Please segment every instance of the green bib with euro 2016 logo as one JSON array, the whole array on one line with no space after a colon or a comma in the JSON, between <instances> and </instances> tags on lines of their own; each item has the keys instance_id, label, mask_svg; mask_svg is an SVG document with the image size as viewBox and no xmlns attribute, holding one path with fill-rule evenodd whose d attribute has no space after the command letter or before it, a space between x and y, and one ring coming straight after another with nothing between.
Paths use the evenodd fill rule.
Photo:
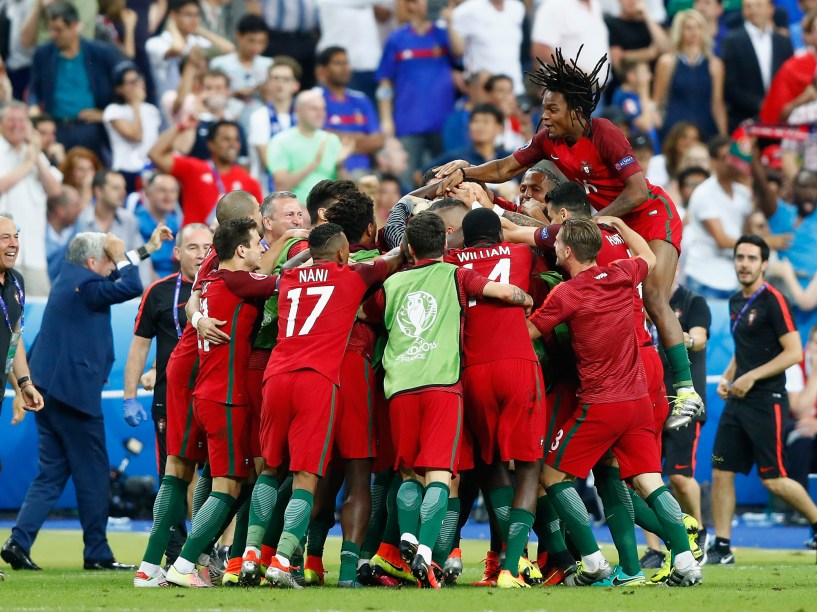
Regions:
<instances>
[{"instance_id":1,"label":"green bib with euro 2016 logo","mask_svg":"<svg viewBox=\"0 0 817 612\"><path fill-rule=\"evenodd\" d=\"M389 335L382 362L386 371L384 388L387 399L399 392L433 386L450 386L459 382L461 364L460 335L462 311L456 279L457 266L440 262L400 272L388 278L384 284L386 300L385 322Z\"/></svg>"},{"instance_id":2,"label":"green bib with euro 2016 logo","mask_svg":"<svg viewBox=\"0 0 817 612\"><path fill-rule=\"evenodd\" d=\"M278 326L278 295L276 294L267 299L264 305L264 309L262 323L253 345L253 348L260 349L272 349L277 344ZM274 268L272 274L276 274L280 273L282 266L287 260L287 255L294 244L303 240L303 238L291 238L285 244L277 260Z\"/></svg>"}]
</instances>

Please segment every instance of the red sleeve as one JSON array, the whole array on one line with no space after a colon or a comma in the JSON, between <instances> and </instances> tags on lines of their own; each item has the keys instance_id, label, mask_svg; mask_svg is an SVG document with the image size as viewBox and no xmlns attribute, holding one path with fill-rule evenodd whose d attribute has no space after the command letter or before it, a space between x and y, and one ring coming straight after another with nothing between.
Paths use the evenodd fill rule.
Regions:
<instances>
[{"instance_id":1,"label":"red sleeve","mask_svg":"<svg viewBox=\"0 0 817 612\"><path fill-rule=\"evenodd\" d=\"M243 299L256 298L268 298L277 290L279 277L276 275L266 275L242 271L219 270L217 273L224 281L231 293Z\"/></svg>"},{"instance_id":2,"label":"red sleeve","mask_svg":"<svg viewBox=\"0 0 817 612\"><path fill-rule=\"evenodd\" d=\"M385 295L384 291L381 287L363 303L363 312L368 322L374 324L382 323L384 319L385 305Z\"/></svg>"},{"instance_id":3,"label":"red sleeve","mask_svg":"<svg viewBox=\"0 0 817 612\"><path fill-rule=\"evenodd\" d=\"M307 240L300 240L291 246L289 251L287 254L287 261L292 258L309 248Z\"/></svg>"},{"instance_id":4,"label":"red sleeve","mask_svg":"<svg viewBox=\"0 0 817 612\"><path fill-rule=\"evenodd\" d=\"M493 203L503 209L513 212L517 212L519 209L518 205L495 194L494 195Z\"/></svg>"},{"instance_id":5,"label":"red sleeve","mask_svg":"<svg viewBox=\"0 0 817 612\"><path fill-rule=\"evenodd\" d=\"M545 251L553 251L555 248L555 239L561 227L561 224L551 224L551 225L543 227L537 230L534 235L534 240L537 247L538 248Z\"/></svg>"},{"instance_id":6,"label":"red sleeve","mask_svg":"<svg viewBox=\"0 0 817 612\"><path fill-rule=\"evenodd\" d=\"M546 157L546 150L549 146L549 141L547 131L543 130L534 135L532 139L513 153L514 158L523 166L531 166L540 161Z\"/></svg>"},{"instance_id":7,"label":"red sleeve","mask_svg":"<svg viewBox=\"0 0 817 612\"><path fill-rule=\"evenodd\" d=\"M559 324L568 320L571 314L576 311L577 301L577 296L570 285L566 283L562 283L551 289L541 307L532 314L529 319L532 324L543 334L551 331Z\"/></svg>"},{"instance_id":8,"label":"red sleeve","mask_svg":"<svg viewBox=\"0 0 817 612\"><path fill-rule=\"evenodd\" d=\"M218 269L219 261L214 248L211 247L207 255L197 271L193 284L192 291L201 291L201 283L204 278L208 276L211 271Z\"/></svg>"},{"instance_id":9,"label":"red sleeve","mask_svg":"<svg viewBox=\"0 0 817 612\"><path fill-rule=\"evenodd\" d=\"M350 267L360 276L362 280L368 287L378 283L382 283L386 279L388 270L388 265L386 261L382 259L377 259L369 263L365 263L351 264Z\"/></svg>"},{"instance_id":10,"label":"red sleeve","mask_svg":"<svg viewBox=\"0 0 817 612\"><path fill-rule=\"evenodd\" d=\"M456 271L457 279L461 289L461 293L464 293L466 299L473 298L482 299L485 287L490 281L479 273L472 269L466 268L458 268Z\"/></svg>"},{"instance_id":11,"label":"red sleeve","mask_svg":"<svg viewBox=\"0 0 817 612\"><path fill-rule=\"evenodd\" d=\"M632 281L633 288L635 288L645 280L649 273L649 268L645 260L639 257L633 257L625 259L620 259L611 263L612 266L616 266L624 270Z\"/></svg>"},{"instance_id":12,"label":"red sleeve","mask_svg":"<svg viewBox=\"0 0 817 612\"><path fill-rule=\"evenodd\" d=\"M604 163L615 172L619 179L623 181L642 170L626 137L616 126L606 119L593 119L591 139Z\"/></svg>"}]
</instances>

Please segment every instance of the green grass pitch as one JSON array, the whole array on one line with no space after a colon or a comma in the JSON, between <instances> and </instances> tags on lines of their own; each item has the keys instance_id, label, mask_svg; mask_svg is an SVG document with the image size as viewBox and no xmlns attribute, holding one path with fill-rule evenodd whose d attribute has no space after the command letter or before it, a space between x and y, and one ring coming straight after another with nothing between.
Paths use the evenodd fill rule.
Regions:
<instances>
[{"instance_id":1,"label":"green grass pitch","mask_svg":"<svg viewBox=\"0 0 817 612\"><path fill-rule=\"evenodd\" d=\"M327 586L295 592L261 588L252 590L219 588L195 591L176 588L134 590L130 572L86 572L81 569L81 533L77 531L42 531L32 551L32 558L45 569L41 572L15 572L5 565L6 580L0 583L0 610L103 609L190 610L194 609L337 610L444 610L448 612L463 610L577 610L597 612L602 610L739 611L761 610L765 612L817 610L817 569L814 552L780 550L736 549L738 565L733 567L704 567L704 585L691 589L674 589L652 586L618 589L551 587L509 591L461 586L431 592L409 587L394 589L339 590L333 586L337 579L340 541L331 537L326 545ZM109 537L114 552L121 562L138 563L147 540L147 534L111 533ZM463 585L480 578L486 542L463 541L464 573L460 580ZM615 551L605 547L607 558L615 559ZM0 536L3 542L9 534L4 532Z\"/></svg>"}]
</instances>

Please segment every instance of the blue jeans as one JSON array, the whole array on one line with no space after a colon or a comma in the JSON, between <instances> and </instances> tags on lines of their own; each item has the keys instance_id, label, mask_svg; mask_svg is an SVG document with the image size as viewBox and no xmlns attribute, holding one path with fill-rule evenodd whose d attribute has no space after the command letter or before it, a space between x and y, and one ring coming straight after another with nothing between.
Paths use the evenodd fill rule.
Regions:
<instances>
[{"instance_id":1,"label":"blue jeans","mask_svg":"<svg viewBox=\"0 0 817 612\"><path fill-rule=\"evenodd\" d=\"M710 287L697 281L688 276L683 284L689 290L702 296L707 300L720 299L728 300L734 294L736 290L723 290Z\"/></svg>"}]
</instances>

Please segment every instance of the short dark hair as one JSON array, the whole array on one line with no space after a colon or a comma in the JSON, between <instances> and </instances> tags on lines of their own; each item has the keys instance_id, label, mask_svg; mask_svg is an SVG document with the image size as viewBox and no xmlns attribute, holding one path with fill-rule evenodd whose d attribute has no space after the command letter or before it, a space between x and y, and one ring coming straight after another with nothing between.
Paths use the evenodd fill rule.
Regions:
<instances>
[{"instance_id":1,"label":"short dark hair","mask_svg":"<svg viewBox=\"0 0 817 612\"><path fill-rule=\"evenodd\" d=\"M567 181L559 184L545 195L545 202L551 204L558 210L563 208L572 214L573 217L580 218L588 218L592 216L592 211L589 200L583 187L577 183L572 181Z\"/></svg>"},{"instance_id":2,"label":"short dark hair","mask_svg":"<svg viewBox=\"0 0 817 612\"><path fill-rule=\"evenodd\" d=\"M715 159L718 157L720 149L731 144L732 140L729 136L717 135L710 139L707 143L708 152L711 159Z\"/></svg>"},{"instance_id":3,"label":"short dark hair","mask_svg":"<svg viewBox=\"0 0 817 612\"><path fill-rule=\"evenodd\" d=\"M356 243L360 242L368 227L374 223L374 205L372 199L367 195L360 192L351 192L341 196L335 204L327 210L325 216L327 221L340 226L350 242Z\"/></svg>"},{"instance_id":4,"label":"short dark hair","mask_svg":"<svg viewBox=\"0 0 817 612\"><path fill-rule=\"evenodd\" d=\"M421 186L425 186L436 177L437 169L438 168L434 167L432 168L428 168L423 174L421 180Z\"/></svg>"},{"instance_id":5,"label":"short dark hair","mask_svg":"<svg viewBox=\"0 0 817 612\"><path fill-rule=\"evenodd\" d=\"M92 188L103 188L106 183L108 175L115 174L121 174L116 171L109 168L102 168L97 170L94 176L92 183Z\"/></svg>"},{"instance_id":6,"label":"short dark hair","mask_svg":"<svg viewBox=\"0 0 817 612\"><path fill-rule=\"evenodd\" d=\"M463 241L465 246L468 247L481 242L488 242L492 244L500 242L501 224L499 217L493 211L486 208L477 208L467 213L463 219L462 224Z\"/></svg>"},{"instance_id":7,"label":"short dark hair","mask_svg":"<svg viewBox=\"0 0 817 612\"><path fill-rule=\"evenodd\" d=\"M766 241L760 236L753 234L744 234L736 242L733 252L733 257L736 255L737 249L741 244L751 244L760 248L762 261L769 261L770 249Z\"/></svg>"},{"instance_id":8,"label":"short dark hair","mask_svg":"<svg viewBox=\"0 0 817 612\"><path fill-rule=\"evenodd\" d=\"M591 219L574 218L565 220L559 232L559 235L566 246L570 247L577 260L581 263L589 262L596 258L602 246L602 235L598 226Z\"/></svg>"},{"instance_id":9,"label":"short dark hair","mask_svg":"<svg viewBox=\"0 0 817 612\"><path fill-rule=\"evenodd\" d=\"M491 93L495 87L498 82L503 81L508 81L513 83L513 79L509 75L503 74L495 74L488 78L484 85L485 92Z\"/></svg>"},{"instance_id":10,"label":"short dark hair","mask_svg":"<svg viewBox=\"0 0 817 612\"><path fill-rule=\"evenodd\" d=\"M358 191L356 185L351 180L336 180L324 179L316 184L310 191L306 200L306 205L312 225L316 225L318 221L318 210L322 208L328 208L332 202L337 200L347 193Z\"/></svg>"},{"instance_id":11,"label":"short dark hair","mask_svg":"<svg viewBox=\"0 0 817 612\"><path fill-rule=\"evenodd\" d=\"M217 68L209 68L201 77L202 83L205 78L223 78L229 88L230 84L230 78L228 74L222 70Z\"/></svg>"},{"instance_id":12,"label":"short dark hair","mask_svg":"<svg viewBox=\"0 0 817 612\"><path fill-rule=\"evenodd\" d=\"M218 120L210 126L207 135L207 142L212 142L217 138L219 130L223 127L227 126L231 126L235 128L240 134L240 129L238 124L236 121L228 120Z\"/></svg>"},{"instance_id":13,"label":"short dark hair","mask_svg":"<svg viewBox=\"0 0 817 612\"><path fill-rule=\"evenodd\" d=\"M487 103L479 103L472 108L469 120L469 124L475 115L482 114L492 115L499 125L504 125L504 116L501 110L493 104Z\"/></svg>"},{"instance_id":14,"label":"short dark hair","mask_svg":"<svg viewBox=\"0 0 817 612\"><path fill-rule=\"evenodd\" d=\"M312 229L308 237L308 243L313 259L318 258L322 255L325 255L330 243L337 237L344 233L342 227L334 223L324 223Z\"/></svg>"},{"instance_id":15,"label":"short dark hair","mask_svg":"<svg viewBox=\"0 0 817 612\"><path fill-rule=\"evenodd\" d=\"M679 187L683 187L686 180L688 177L696 175L701 175L707 178L711 177L710 176L710 172L704 168L700 166L691 166L686 168L679 173L677 179Z\"/></svg>"},{"instance_id":16,"label":"short dark hair","mask_svg":"<svg viewBox=\"0 0 817 612\"><path fill-rule=\"evenodd\" d=\"M236 31L240 35L255 33L262 33L267 34L268 30L265 19L258 15L247 14L240 19L236 27Z\"/></svg>"},{"instance_id":17,"label":"short dark hair","mask_svg":"<svg viewBox=\"0 0 817 612\"><path fill-rule=\"evenodd\" d=\"M402 185L398 176L392 173L382 173L380 179L381 184L382 183L386 182L390 182L397 183L402 191Z\"/></svg>"},{"instance_id":18,"label":"short dark hair","mask_svg":"<svg viewBox=\"0 0 817 612\"><path fill-rule=\"evenodd\" d=\"M201 10L201 6L199 0L170 0L168 4L168 12L177 12L187 5L191 4L196 5Z\"/></svg>"},{"instance_id":19,"label":"short dark hair","mask_svg":"<svg viewBox=\"0 0 817 612\"><path fill-rule=\"evenodd\" d=\"M446 210L461 208L468 210L469 208L467 204L458 198L448 197L434 201L429 207L428 210L432 212L438 212Z\"/></svg>"},{"instance_id":20,"label":"short dark hair","mask_svg":"<svg viewBox=\"0 0 817 612\"><path fill-rule=\"evenodd\" d=\"M56 119L52 116L48 114L41 114L31 119L32 125L36 128L43 123L54 123L56 126Z\"/></svg>"},{"instance_id":21,"label":"short dark hair","mask_svg":"<svg viewBox=\"0 0 817 612\"><path fill-rule=\"evenodd\" d=\"M406 237L417 259L434 259L443 255L446 243L446 227L440 216L430 211L423 211L410 220L406 229Z\"/></svg>"},{"instance_id":22,"label":"short dark hair","mask_svg":"<svg viewBox=\"0 0 817 612\"><path fill-rule=\"evenodd\" d=\"M241 245L249 247L251 239L251 231L257 232L257 226L255 221L248 217L241 217L226 220L218 226L213 237L213 246L220 261L223 262L234 257L236 249Z\"/></svg>"},{"instance_id":23,"label":"short dark hair","mask_svg":"<svg viewBox=\"0 0 817 612\"><path fill-rule=\"evenodd\" d=\"M347 50L345 48L338 46L329 46L318 53L316 59L316 65L320 67L324 67L328 65L336 55L343 53L343 54L347 54Z\"/></svg>"},{"instance_id":24,"label":"short dark hair","mask_svg":"<svg viewBox=\"0 0 817 612\"><path fill-rule=\"evenodd\" d=\"M302 76L302 68L300 63L292 57L283 55L273 57L273 64L270 68L270 70L277 65L278 66L286 66L290 68L296 81L300 81Z\"/></svg>"},{"instance_id":25,"label":"short dark hair","mask_svg":"<svg viewBox=\"0 0 817 612\"><path fill-rule=\"evenodd\" d=\"M67 25L73 25L79 21L79 15L78 10L74 4L65 0L56 0L45 7L45 14L48 21L61 20Z\"/></svg>"}]
</instances>

